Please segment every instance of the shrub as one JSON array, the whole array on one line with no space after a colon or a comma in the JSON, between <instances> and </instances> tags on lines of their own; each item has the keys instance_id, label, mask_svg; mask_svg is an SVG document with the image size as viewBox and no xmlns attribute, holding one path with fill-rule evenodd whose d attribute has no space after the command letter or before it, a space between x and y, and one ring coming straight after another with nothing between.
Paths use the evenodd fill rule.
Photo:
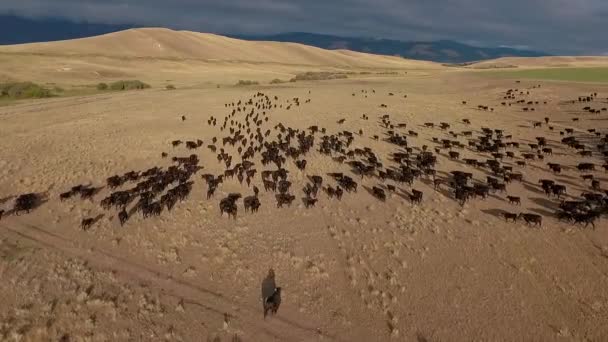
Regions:
<instances>
[{"instance_id":1,"label":"shrub","mask_svg":"<svg viewBox=\"0 0 608 342\"><path fill-rule=\"evenodd\" d=\"M176 88L174 85L170 84L166 86L166 89L169 90L175 90Z\"/></svg>"},{"instance_id":2,"label":"shrub","mask_svg":"<svg viewBox=\"0 0 608 342\"><path fill-rule=\"evenodd\" d=\"M139 90L149 88L151 87L149 85L138 80L121 80L123 81L118 81L110 84L110 86L109 86L111 90L131 90L135 89Z\"/></svg>"},{"instance_id":3,"label":"shrub","mask_svg":"<svg viewBox=\"0 0 608 342\"><path fill-rule=\"evenodd\" d=\"M258 85L259 83L260 82L249 80L239 80L237 84L235 85L239 86L243 86Z\"/></svg>"},{"instance_id":4,"label":"shrub","mask_svg":"<svg viewBox=\"0 0 608 342\"><path fill-rule=\"evenodd\" d=\"M293 77L293 82L298 81L324 80L341 79L346 79L347 75L343 73L321 72L308 72L304 73L297 74L294 79Z\"/></svg>"},{"instance_id":5,"label":"shrub","mask_svg":"<svg viewBox=\"0 0 608 342\"><path fill-rule=\"evenodd\" d=\"M100 83L98 84L97 85L97 90L104 91L102 90L107 90L108 88L108 84L104 83Z\"/></svg>"},{"instance_id":6,"label":"shrub","mask_svg":"<svg viewBox=\"0 0 608 342\"><path fill-rule=\"evenodd\" d=\"M274 79L270 81L270 84L279 84L286 83L286 81L279 79Z\"/></svg>"},{"instance_id":7,"label":"shrub","mask_svg":"<svg viewBox=\"0 0 608 342\"><path fill-rule=\"evenodd\" d=\"M0 97L6 97L14 99L40 98L44 98L51 97L52 95L50 90L39 85L31 82L15 82L11 83L0 84Z\"/></svg>"}]
</instances>

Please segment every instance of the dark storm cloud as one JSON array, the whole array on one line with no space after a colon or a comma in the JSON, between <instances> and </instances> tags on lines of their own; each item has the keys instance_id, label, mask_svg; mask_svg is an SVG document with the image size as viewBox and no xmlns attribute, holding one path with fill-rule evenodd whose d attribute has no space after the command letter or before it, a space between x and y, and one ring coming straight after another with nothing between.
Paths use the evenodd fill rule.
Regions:
<instances>
[{"instance_id":1,"label":"dark storm cloud","mask_svg":"<svg viewBox=\"0 0 608 342\"><path fill-rule=\"evenodd\" d=\"M408 1L390 0L219 0L215 1L203 0L19 0L15 1L0 1L0 13L10 13L33 17L58 17L102 23L121 23L157 26L221 33L235 33L256 34L301 31L356 36L368 36L409 40L451 39L484 45L525 46L554 53L571 54L608 54L608 39L605 33L608 22L608 0L412 0Z\"/></svg>"}]
</instances>

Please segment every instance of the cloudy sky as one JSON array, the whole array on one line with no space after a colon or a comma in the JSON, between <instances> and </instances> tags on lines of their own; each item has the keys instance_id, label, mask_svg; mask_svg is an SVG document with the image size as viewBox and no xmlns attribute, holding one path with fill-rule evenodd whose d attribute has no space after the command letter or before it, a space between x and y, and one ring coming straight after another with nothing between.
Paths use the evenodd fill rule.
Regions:
<instances>
[{"instance_id":1,"label":"cloudy sky","mask_svg":"<svg viewBox=\"0 0 608 342\"><path fill-rule=\"evenodd\" d=\"M240 34L262 34L300 31L355 36L377 37L404 40L422 40L451 39L484 46L500 46L523 47L559 54L608 54L608 0L282 0L36 0L0 0L0 14L7 13L30 17L59 17L79 21L102 23L160 26L206 32Z\"/></svg>"}]
</instances>

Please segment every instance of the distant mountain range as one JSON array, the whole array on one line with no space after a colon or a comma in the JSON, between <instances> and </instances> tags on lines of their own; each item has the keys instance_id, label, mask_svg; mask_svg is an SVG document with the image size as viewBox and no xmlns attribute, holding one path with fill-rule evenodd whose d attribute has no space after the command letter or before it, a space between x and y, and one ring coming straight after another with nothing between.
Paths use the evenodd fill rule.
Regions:
<instances>
[{"instance_id":1,"label":"distant mountain range","mask_svg":"<svg viewBox=\"0 0 608 342\"><path fill-rule=\"evenodd\" d=\"M327 49L345 49L376 54L399 56L412 59L425 60L446 63L460 63L504 57L530 57L549 56L550 54L543 52L503 47L477 47L449 40L442 40L425 42L353 37L343 37L330 35L296 32L272 35L231 35L231 37L248 40L288 42L299 43Z\"/></svg>"},{"instance_id":2,"label":"distant mountain range","mask_svg":"<svg viewBox=\"0 0 608 342\"><path fill-rule=\"evenodd\" d=\"M549 54L542 52L502 47L477 47L453 41L447 40L420 42L354 37L344 37L321 34L296 32L272 35L227 35L234 38L257 41L270 41L299 43L326 49L346 49L354 51L385 55L399 56L412 59L425 60L446 63L460 63L511 56L524 57L548 56ZM5 45L73 39L94 36L139 27L135 25L96 24L51 18L33 19L10 15L0 15L0 45Z\"/></svg>"}]
</instances>

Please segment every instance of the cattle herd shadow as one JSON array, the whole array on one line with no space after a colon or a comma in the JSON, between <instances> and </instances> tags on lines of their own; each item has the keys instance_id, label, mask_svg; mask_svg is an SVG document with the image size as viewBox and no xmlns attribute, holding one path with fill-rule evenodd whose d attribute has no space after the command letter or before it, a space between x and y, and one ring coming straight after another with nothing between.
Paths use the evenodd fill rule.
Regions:
<instances>
[{"instance_id":1,"label":"cattle herd shadow","mask_svg":"<svg viewBox=\"0 0 608 342\"><path fill-rule=\"evenodd\" d=\"M485 213L485 214L493 216L497 218L504 219L504 214L507 213L508 213L508 211L501 209L482 209L481 212Z\"/></svg>"},{"instance_id":2,"label":"cattle herd shadow","mask_svg":"<svg viewBox=\"0 0 608 342\"><path fill-rule=\"evenodd\" d=\"M547 209L547 211L555 211L559 206L558 204L551 200L546 198L536 197L530 197L529 200L543 208Z\"/></svg>"},{"instance_id":3,"label":"cattle herd shadow","mask_svg":"<svg viewBox=\"0 0 608 342\"><path fill-rule=\"evenodd\" d=\"M17 196L6 196L8 197L0 198L0 205L3 205L8 202L14 199Z\"/></svg>"}]
</instances>

